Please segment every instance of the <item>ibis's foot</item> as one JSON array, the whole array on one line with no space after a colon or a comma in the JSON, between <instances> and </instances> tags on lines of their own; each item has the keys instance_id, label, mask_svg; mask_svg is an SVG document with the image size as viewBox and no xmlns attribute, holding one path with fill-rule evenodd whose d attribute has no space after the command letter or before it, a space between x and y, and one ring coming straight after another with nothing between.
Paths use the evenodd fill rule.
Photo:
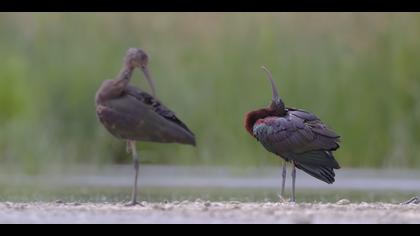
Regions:
<instances>
[{"instance_id":1,"label":"ibis's foot","mask_svg":"<svg viewBox=\"0 0 420 236\"><path fill-rule=\"evenodd\" d=\"M130 201L129 203L125 204L126 207L130 207L137 206L144 207L144 205L136 201Z\"/></svg>"},{"instance_id":2,"label":"ibis's foot","mask_svg":"<svg viewBox=\"0 0 420 236\"><path fill-rule=\"evenodd\" d=\"M291 199L290 198L289 203L295 204L296 203L295 199Z\"/></svg>"},{"instance_id":3,"label":"ibis's foot","mask_svg":"<svg viewBox=\"0 0 420 236\"><path fill-rule=\"evenodd\" d=\"M420 204L420 197L416 196L417 197L414 197L409 200L402 203L400 203L404 205L413 204Z\"/></svg>"},{"instance_id":4,"label":"ibis's foot","mask_svg":"<svg viewBox=\"0 0 420 236\"><path fill-rule=\"evenodd\" d=\"M281 195L279 194L278 196L280 204L281 203L286 203L289 201Z\"/></svg>"}]
</instances>

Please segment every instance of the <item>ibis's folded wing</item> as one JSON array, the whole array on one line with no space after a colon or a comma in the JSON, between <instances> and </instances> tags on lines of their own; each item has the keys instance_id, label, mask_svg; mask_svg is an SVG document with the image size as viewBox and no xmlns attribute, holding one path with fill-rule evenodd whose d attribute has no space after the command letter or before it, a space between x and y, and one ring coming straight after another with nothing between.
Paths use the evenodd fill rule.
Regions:
<instances>
[{"instance_id":1,"label":"ibis's folded wing","mask_svg":"<svg viewBox=\"0 0 420 236\"><path fill-rule=\"evenodd\" d=\"M114 135L119 138L130 140L158 142L174 142L195 145L195 139L194 135L183 122L178 119L175 114L150 95L132 86L128 86L126 91L121 97L107 101L97 107L97 113L100 120L108 130Z\"/></svg>"}]
</instances>

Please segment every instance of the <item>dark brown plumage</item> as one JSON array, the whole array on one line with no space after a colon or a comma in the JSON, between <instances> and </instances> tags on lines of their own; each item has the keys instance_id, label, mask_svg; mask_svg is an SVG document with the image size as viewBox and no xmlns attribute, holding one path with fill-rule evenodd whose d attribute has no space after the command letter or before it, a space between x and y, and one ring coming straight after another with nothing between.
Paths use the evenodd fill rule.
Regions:
<instances>
[{"instance_id":1,"label":"dark brown plumage","mask_svg":"<svg viewBox=\"0 0 420 236\"><path fill-rule=\"evenodd\" d=\"M130 48L125 56L123 68L115 80L105 80L96 94L96 112L99 120L112 135L120 139L127 140L129 149L132 151L135 170L135 178L131 205L137 204L137 181L139 166L139 161L135 143L137 141L168 143L177 143L195 145L195 139L194 135L186 125L170 110L155 98L155 91L152 79L148 69L148 56L143 50L135 48ZM135 67L139 67L143 72L151 88L153 96L129 84Z\"/></svg>"},{"instance_id":2,"label":"dark brown plumage","mask_svg":"<svg viewBox=\"0 0 420 236\"><path fill-rule=\"evenodd\" d=\"M272 102L269 107L256 110L248 113L245 117L245 129L254 137L269 151L281 157L287 162L292 162L293 168L292 176L293 178L293 188L292 201L295 201L295 167L302 170L310 175L327 183L332 184L335 180L335 176L334 169L341 168L335 159L332 152L339 148L339 135L330 129L317 117L312 113L299 109L286 107L281 99L278 95L277 89L269 71L263 67L266 71L272 86L273 95ZM284 196L285 175L286 170L284 164L283 173L283 182L281 195Z\"/></svg>"},{"instance_id":3,"label":"dark brown plumage","mask_svg":"<svg viewBox=\"0 0 420 236\"><path fill-rule=\"evenodd\" d=\"M179 143L195 145L194 135L183 122L176 117L176 115L151 95L131 85L127 85L121 96L101 102L97 106L97 116L101 122L111 134L120 139L140 141L168 143Z\"/></svg>"}]
</instances>

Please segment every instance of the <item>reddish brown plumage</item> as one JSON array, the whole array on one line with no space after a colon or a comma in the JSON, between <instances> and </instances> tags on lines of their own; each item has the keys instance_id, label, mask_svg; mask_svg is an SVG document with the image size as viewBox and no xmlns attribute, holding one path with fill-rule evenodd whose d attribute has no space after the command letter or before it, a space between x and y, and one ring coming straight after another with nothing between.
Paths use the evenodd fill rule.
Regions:
<instances>
[{"instance_id":1,"label":"reddish brown plumage","mask_svg":"<svg viewBox=\"0 0 420 236\"><path fill-rule=\"evenodd\" d=\"M275 83L270 72L265 67L261 67L267 72L269 81L272 88L272 99L271 104L267 107L252 111L245 115L244 124L246 130L263 145L266 150L279 156L287 162L292 162L293 169L292 172L292 196L291 201L295 202L295 190L296 168L300 169L314 177L329 184L335 183L335 174L334 169L341 168L332 153L339 148L339 135L330 129L317 117L313 114L303 110L287 107L279 96ZM281 195L283 196L285 185L286 169L284 165L282 176L283 178Z\"/></svg>"},{"instance_id":2,"label":"reddish brown plumage","mask_svg":"<svg viewBox=\"0 0 420 236\"><path fill-rule=\"evenodd\" d=\"M253 136L254 136L253 129L253 127L258 120L269 116L274 115L275 111L269 108L264 108L260 109L249 112L245 115L244 124L245 127L248 132Z\"/></svg>"}]
</instances>

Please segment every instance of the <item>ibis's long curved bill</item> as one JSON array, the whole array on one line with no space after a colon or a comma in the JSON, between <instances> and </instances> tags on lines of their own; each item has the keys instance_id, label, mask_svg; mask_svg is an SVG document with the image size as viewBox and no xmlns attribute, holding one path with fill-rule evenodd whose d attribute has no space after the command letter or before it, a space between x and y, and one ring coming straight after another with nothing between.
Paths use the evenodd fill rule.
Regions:
<instances>
[{"instance_id":1,"label":"ibis's long curved bill","mask_svg":"<svg viewBox=\"0 0 420 236\"><path fill-rule=\"evenodd\" d=\"M141 69L144 74L145 77L151 88L152 96L155 97L156 95L155 90L154 81L151 76L147 66L141 66Z\"/></svg>"},{"instance_id":2,"label":"ibis's long curved bill","mask_svg":"<svg viewBox=\"0 0 420 236\"><path fill-rule=\"evenodd\" d=\"M274 81L273 81L271 72L265 67L263 66L261 67L267 74L267 76L271 84L272 90L272 100L275 101L279 99L279 96L277 88Z\"/></svg>"}]
</instances>

